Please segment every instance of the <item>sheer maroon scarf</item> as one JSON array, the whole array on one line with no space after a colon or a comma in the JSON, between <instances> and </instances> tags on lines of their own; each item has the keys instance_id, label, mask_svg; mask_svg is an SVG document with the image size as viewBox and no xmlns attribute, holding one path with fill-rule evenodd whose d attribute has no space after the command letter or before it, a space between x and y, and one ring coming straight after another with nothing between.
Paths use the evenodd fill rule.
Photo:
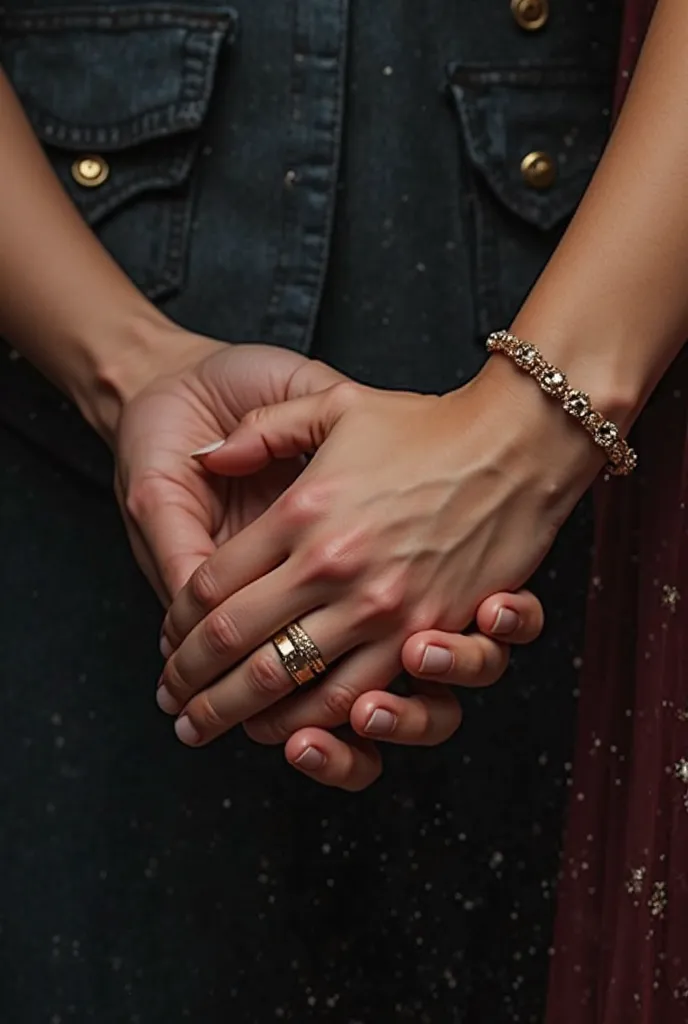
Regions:
<instances>
[{"instance_id":1,"label":"sheer maroon scarf","mask_svg":"<svg viewBox=\"0 0 688 1024\"><path fill-rule=\"evenodd\" d=\"M597 495L596 554L588 610L588 634L582 678L577 742L551 971L547 1024L685 1024L688 1020L688 669L684 639L688 634L688 354L685 349L658 389L634 432L640 467L632 478L599 483ZM621 102L654 6L653 0L629 0L625 17L619 89Z\"/></svg>"}]
</instances>

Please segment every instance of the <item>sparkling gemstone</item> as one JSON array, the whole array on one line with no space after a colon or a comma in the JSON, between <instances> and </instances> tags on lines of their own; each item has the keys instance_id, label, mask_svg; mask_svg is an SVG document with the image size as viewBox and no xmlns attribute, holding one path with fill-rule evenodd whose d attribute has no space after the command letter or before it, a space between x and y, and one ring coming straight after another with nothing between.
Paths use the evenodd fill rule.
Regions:
<instances>
[{"instance_id":1,"label":"sparkling gemstone","mask_svg":"<svg viewBox=\"0 0 688 1024\"><path fill-rule=\"evenodd\" d=\"M535 364L537 354L535 350L532 346L525 344L521 344L516 349L514 355L515 360L518 365L524 368L528 368Z\"/></svg>"},{"instance_id":2,"label":"sparkling gemstone","mask_svg":"<svg viewBox=\"0 0 688 1024\"><path fill-rule=\"evenodd\" d=\"M548 393L554 395L559 395L564 391L567 385L566 379L563 373L556 369L552 368L544 372L540 380L542 388Z\"/></svg>"},{"instance_id":3,"label":"sparkling gemstone","mask_svg":"<svg viewBox=\"0 0 688 1024\"><path fill-rule=\"evenodd\" d=\"M618 439L618 430L615 424L609 421L603 421L597 428L595 434L596 440L601 444L610 444Z\"/></svg>"},{"instance_id":4,"label":"sparkling gemstone","mask_svg":"<svg viewBox=\"0 0 688 1024\"><path fill-rule=\"evenodd\" d=\"M506 332L502 331L494 332L489 336L487 343L488 351L502 351L507 338Z\"/></svg>"},{"instance_id":5,"label":"sparkling gemstone","mask_svg":"<svg viewBox=\"0 0 688 1024\"><path fill-rule=\"evenodd\" d=\"M584 418L590 412L590 399L586 393L579 391L571 391L568 395L564 403L564 407L567 412L580 419Z\"/></svg>"},{"instance_id":6,"label":"sparkling gemstone","mask_svg":"<svg viewBox=\"0 0 688 1024\"><path fill-rule=\"evenodd\" d=\"M596 432L600 425L605 422L601 414L592 410L585 420L585 427L592 432Z\"/></svg>"},{"instance_id":7,"label":"sparkling gemstone","mask_svg":"<svg viewBox=\"0 0 688 1024\"><path fill-rule=\"evenodd\" d=\"M636 466L638 461L636 452L628 447L623 441L619 440L612 447L607 449L609 455L610 463L608 470L612 475L625 476L630 474Z\"/></svg>"}]
</instances>

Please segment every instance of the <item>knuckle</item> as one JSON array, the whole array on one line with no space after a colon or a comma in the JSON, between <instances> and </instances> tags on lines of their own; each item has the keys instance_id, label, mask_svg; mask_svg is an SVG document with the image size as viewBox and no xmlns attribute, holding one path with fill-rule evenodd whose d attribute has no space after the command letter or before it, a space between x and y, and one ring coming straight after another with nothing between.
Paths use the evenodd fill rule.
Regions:
<instances>
[{"instance_id":1,"label":"knuckle","mask_svg":"<svg viewBox=\"0 0 688 1024\"><path fill-rule=\"evenodd\" d=\"M434 602L429 601L427 597L417 602L409 608L404 620L404 625L409 636L422 632L433 629L434 625L440 620L442 609Z\"/></svg>"},{"instance_id":2,"label":"knuckle","mask_svg":"<svg viewBox=\"0 0 688 1024\"><path fill-rule=\"evenodd\" d=\"M480 644L475 644L472 649L470 656L460 661L456 658L456 666L459 671L463 668L465 675L479 683L485 674L487 665L484 647Z\"/></svg>"},{"instance_id":3,"label":"knuckle","mask_svg":"<svg viewBox=\"0 0 688 1024\"><path fill-rule=\"evenodd\" d=\"M191 705L184 712L191 718L192 722L202 736L207 739L208 734L216 734L223 731L228 727L226 722L214 706L207 691L203 691L196 697Z\"/></svg>"},{"instance_id":4,"label":"knuckle","mask_svg":"<svg viewBox=\"0 0 688 1024\"><path fill-rule=\"evenodd\" d=\"M369 582L363 590L359 598L361 611L365 618L374 619L399 617L404 612L406 603L406 587L405 582L401 576L382 578Z\"/></svg>"},{"instance_id":5,"label":"knuckle","mask_svg":"<svg viewBox=\"0 0 688 1024\"><path fill-rule=\"evenodd\" d=\"M210 651L218 656L233 653L240 648L241 640L240 630L234 617L228 609L219 609L211 614L204 620L202 628L205 642Z\"/></svg>"},{"instance_id":6,"label":"knuckle","mask_svg":"<svg viewBox=\"0 0 688 1024\"><path fill-rule=\"evenodd\" d=\"M492 685L500 679L508 667L509 661L509 649L506 645L498 644L481 637L475 637L471 645L456 656L454 674L454 681L462 685L467 685L477 687L487 687Z\"/></svg>"},{"instance_id":7,"label":"knuckle","mask_svg":"<svg viewBox=\"0 0 688 1024\"><path fill-rule=\"evenodd\" d=\"M172 656L168 661L163 672L163 678L164 684L170 693L179 701L183 704L187 701L193 692L193 688L180 671L178 664L178 660L176 656Z\"/></svg>"},{"instance_id":8,"label":"knuckle","mask_svg":"<svg viewBox=\"0 0 688 1024\"><path fill-rule=\"evenodd\" d=\"M263 421L264 417L265 408L259 406L247 412L241 419L241 424L244 426L253 428L258 426Z\"/></svg>"},{"instance_id":9,"label":"knuckle","mask_svg":"<svg viewBox=\"0 0 688 1024\"><path fill-rule=\"evenodd\" d=\"M256 652L247 662L247 682L252 691L262 699L269 698L271 701L286 695L293 690L294 685L286 670L277 660L272 651L267 649Z\"/></svg>"},{"instance_id":10,"label":"knuckle","mask_svg":"<svg viewBox=\"0 0 688 1024\"><path fill-rule=\"evenodd\" d=\"M188 631L184 631L181 627L175 620L175 616L173 612L169 612L164 624L161 634L168 642L175 651L180 646Z\"/></svg>"},{"instance_id":11,"label":"knuckle","mask_svg":"<svg viewBox=\"0 0 688 1024\"><path fill-rule=\"evenodd\" d=\"M280 502L280 512L292 528L298 529L312 524L327 515L332 505L331 487L317 482L309 482L305 484L295 484L286 491Z\"/></svg>"},{"instance_id":12,"label":"knuckle","mask_svg":"<svg viewBox=\"0 0 688 1024\"><path fill-rule=\"evenodd\" d=\"M328 720L327 724L331 727L337 726L348 721L354 704L359 695L340 683L330 688L322 687L322 697Z\"/></svg>"},{"instance_id":13,"label":"knuckle","mask_svg":"<svg viewBox=\"0 0 688 1024\"><path fill-rule=\"evenodd\" d=\"M223 596L211 562L208 560L200 565L191 576L188 584L189 592L192 602L203 611L210 611L221 601Z\"/></svg>"},{"instance_id":14,"label":"knuckle","mask_svg":"<svg viewBox=\"0 0 688 1024\"><path fill-rule=\"evenodd\" d=\"M363 394L363 390L361 386L352 381L341 381L334 385L330 390L330 396L338 408L346 410L360 403Z\"/></svg>"},{"instance_id":15,"label":"knuckle","mask_svg":"<svg viewBox=\"0 0 688 1024\"><path fill-rule=\"evenodd\" d=\"M327 581L338 582L346 582L356 577L363 567L362 537L357 531L350 531L320 541L307 552L305 563L312 577Z\"/></svg>"},{"instance_id":16,"label":"knuckle","mask_svg":"<svg viewBox=\"0 0 688 1024\"><path fill-rule=\"evenodd\" d=\"M160 480L156 477L143 475L132 483L124 500L124 504L126 511L132 519L138 523L146 521L154 509L159 506L160 498Z\"/></svg>"}]
</instances>

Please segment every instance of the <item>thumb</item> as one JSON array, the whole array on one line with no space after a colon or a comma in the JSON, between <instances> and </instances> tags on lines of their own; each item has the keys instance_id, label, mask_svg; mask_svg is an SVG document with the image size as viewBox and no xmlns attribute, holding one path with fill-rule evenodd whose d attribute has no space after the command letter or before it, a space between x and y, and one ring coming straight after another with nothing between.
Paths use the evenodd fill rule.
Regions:
<instances>
[{"instance_id":1,"label":"thumb","mask_svg":"<svg viewBox=\"0 0 688 1024\"><path fill-rule=\"evenodd\" d=\"M339 383L321 392L305 396L274 405L257 408L248 413L230 436L191 453L207 470L219 475L241 476L256 473L278 459L289 459L300 455L313 453L322 445L348 404L348 399L344 393L358 386Z\"/></svg>"}]
</instances>

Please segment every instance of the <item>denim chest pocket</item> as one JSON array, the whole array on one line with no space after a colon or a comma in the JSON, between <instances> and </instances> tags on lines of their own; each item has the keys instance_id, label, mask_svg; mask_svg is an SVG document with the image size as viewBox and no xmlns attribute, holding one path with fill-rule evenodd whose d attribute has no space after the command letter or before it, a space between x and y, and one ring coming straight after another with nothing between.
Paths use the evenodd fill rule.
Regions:
<instances>
[{"instance_id":1,"label":"denim chest pocket","mask_svg":"<svg viewBox=\"0 0 688 1024\"><path fill-rule=\"evenodd\" d=\"M232 8L142 5L114 8L87 6L0 16L0 59L60 179L79 210L129 276L150 298L161 299L179 290L183 284L192 219L194 171L217 70L235 30L236 16Z\"/></svg>"},{"instance_id":2,"label":"denim chest pocket","mask_svg":"<svg viewBox=\"0 0 688 1024\"><path fill-rule=\"evenodd\" d=\"M457 116L467 184L464 204L474 243L474 289L477 327L481 335L508 326L545 265L581 199L598 162L609 133L610 83L589 71L563 67L499 70L454 64L449 68L450 90Z\"/></svg>"}]
</instances>

